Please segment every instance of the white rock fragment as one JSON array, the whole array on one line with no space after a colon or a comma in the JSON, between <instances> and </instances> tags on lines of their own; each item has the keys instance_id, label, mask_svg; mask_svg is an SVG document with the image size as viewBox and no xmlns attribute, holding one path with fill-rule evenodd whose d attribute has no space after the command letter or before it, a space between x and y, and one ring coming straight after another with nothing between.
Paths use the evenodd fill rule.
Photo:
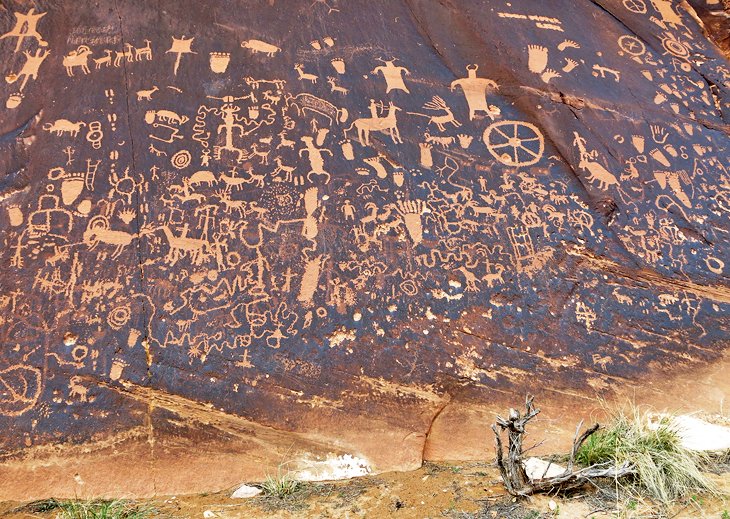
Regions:
<instances>
[{"instance_id":1,"label":"white rock fragment","mask_svg":"<svg viewBox=\"0 0 730 519\"><path fill-rule=\"evenodd\" d=\"M531 457L523 461L523 466L528 477L532 480L544 478L554 477L563 473L567 469L564 467L535 457Z\"/></svg>"},{"instance_id":2,"label":"white rock fragment","mask_svg":"<svg viewBox=\"0 0 730 519\"><path fill-rule=\"evenodd\" d=\"M707 452L713 452L730 450L730 427L713 424L692 416L686 415L680 415L672 417L673 425L680 439L682 445L689 450ZM660 418L667 416L665 415L659 415L657 420L650 422L650 427L658 427Z\"/></svg>"},{"instance_id":3,"label":"white rock fragment","mask_svg":"<svg viewBox=\"0 0 730 519\"><path fill-rule=\"evenodd\" d=\"M244 484L235 491L231 496L231 498L249 498L254 497L262 493L262 491L260 488Z\"/></svg>"},{"instance_id":4,"label":"white rock fragment","mask_svg":"<svg viewBox=\"0 0 730 519\"><path fill-rule=\"evenodd\" d=\"M304 467L296 472L296 479L303 481L326 481L347 479L355 477L365 476L371 472L371 468L367 460L349 454L337 456L329 456L323 460L302 459L296 464Z\"/></svg>"}]
</instances>

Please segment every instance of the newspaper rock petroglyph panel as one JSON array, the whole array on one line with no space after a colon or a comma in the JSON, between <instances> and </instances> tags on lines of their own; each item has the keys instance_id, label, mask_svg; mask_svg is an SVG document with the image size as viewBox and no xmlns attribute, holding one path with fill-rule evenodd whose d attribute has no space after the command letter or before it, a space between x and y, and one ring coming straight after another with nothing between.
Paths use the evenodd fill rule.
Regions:
<instances>
[{"instance_id":1,"label":"newspaper rock petroglyph panel","mask_svg":"<svg viewBox=\"0 0 730 519\"><path fill-rule=\"evenodd\" d=\"M543 1L375 2L254 0L247 2L98 2L10 2L0 14L0 52L3 58L0 214L3 272L0 289L0 450L6 461L42 445L91 442L142 425L150 438L175 428L143 391L157 391L284 431L332 433L351 416L370 417L425 437L438 399L459 392L467 401L526 390L536 376L573 395L621 392L621 382L716 362L728 343L730 174L729 65L688 4L658 0ZM179 413L182 405L167 403L164 412Z\"/></svg>"}]
</instances>

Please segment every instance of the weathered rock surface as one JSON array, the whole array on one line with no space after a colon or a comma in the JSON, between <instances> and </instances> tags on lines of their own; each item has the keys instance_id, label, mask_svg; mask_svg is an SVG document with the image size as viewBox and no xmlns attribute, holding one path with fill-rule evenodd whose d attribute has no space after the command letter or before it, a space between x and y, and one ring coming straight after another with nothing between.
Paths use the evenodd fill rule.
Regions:
<instances>
[{"instance_id":1,"label":"weathered rock surface","mask_svg":"<svg viewBox=\"0 0 730 519\"><path fill-rule=\"evenodd\" d=\"M490 457L492 413L534 391L552 420L586 416L596 396L630 395L664 404L717 407L726 395L730 256L729 67L719 47L728 28L718 1L621 0L513 2L472 0L139 2L104 0L97 2L10 2L0 14L3 103L0 144L0 431L0 499L112 493L146 494L220 488L260 477L281 463L354 456L373 471L416 467L422 459ZM562 421L547 422L546 434L562 430Z\"/></svg>"}]
</instances>

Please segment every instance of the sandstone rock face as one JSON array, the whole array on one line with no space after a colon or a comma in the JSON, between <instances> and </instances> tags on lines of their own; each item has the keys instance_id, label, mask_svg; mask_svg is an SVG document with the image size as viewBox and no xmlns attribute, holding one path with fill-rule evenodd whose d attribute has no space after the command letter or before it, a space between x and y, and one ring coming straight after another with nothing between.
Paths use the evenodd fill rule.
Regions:
<instances>
[{"instance_id":1,"label":"sandstone rock face","mask_svg":"<svg viewBox=\"0 0 730 519\"><path fill-rule=\"evenodd\" d=\"M706 407L719 406L729 385L723 376L730 304L729 67L702 22L723 11L718 1L625 0L505 2L497 0L127 1L12 3L0 13L1 88L0 256L0 499L123 493L146 494L220 488L260 477L277 464L355 457L366 471L415 467L425 458L490 457L492 412L535 392L557 417L585 416L598 395L633 395L678 406L701 398ZM728 27L707 23L716 34ZM547 433L561 428L546 421Z\"/></svg>"}]
</instances>

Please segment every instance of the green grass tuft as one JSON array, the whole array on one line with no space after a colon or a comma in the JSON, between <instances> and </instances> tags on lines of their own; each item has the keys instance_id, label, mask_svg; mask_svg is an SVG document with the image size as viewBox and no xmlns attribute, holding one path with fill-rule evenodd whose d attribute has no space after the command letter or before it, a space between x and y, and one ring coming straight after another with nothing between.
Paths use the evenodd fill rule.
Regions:
<instances>
[{"instance_id":1,"label":"green grass tuft","mask_svg":"<svg viewBox=\"0 0 730 519\"><path fill-rule=\"evenodd\" d=\"M680 438L670 418L664 417L651 426L647 415L633 405L630 409L615 411L612 415L609 424L589 437L577 453L576 460L583 465L589 465L601 463L614 463L618 465L628 462L633 466L636 473L635 483L641 486L651 497L665 504L679 498L700 492L716 492L715 487L700 469L707 461L707 456L686 449L681 445Z\"/></svg>"},{"instance_id":2,"label":"green grass tuft","mask_svg":"<svg viewBox=\"0 0 730 519\"><path fill-rule=\"evenodd\" d=\"M304 483L296 479L289 473L283 474L283 476L280 471L276 476L269 475L264 482L259 485L265 495L284 499L298 492L304 488Z\"/></svg>"},{"instance_id":3,"label":"green grass tuft","mask_svg":"<svg viewBox=\"0 0 730 519\"><path fill-rule=\"evenodd\" d=\"M55 501L57 511L56 517L60 519L145 519L153 516L157 512L153 509L125 500L68 500L68 501Z\"/></svg>"}]
</instances>

